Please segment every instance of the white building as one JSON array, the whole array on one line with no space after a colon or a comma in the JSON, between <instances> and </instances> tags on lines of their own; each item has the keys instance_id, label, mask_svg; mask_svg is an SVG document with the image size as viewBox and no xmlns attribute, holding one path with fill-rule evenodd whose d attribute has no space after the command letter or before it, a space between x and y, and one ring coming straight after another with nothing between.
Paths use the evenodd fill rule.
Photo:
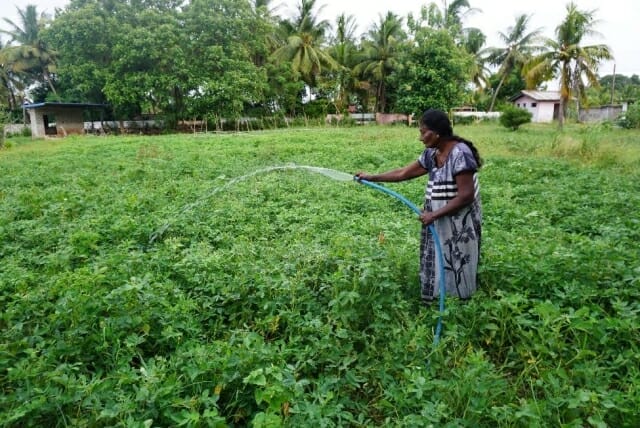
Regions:
<instances>
[{"instance_id":1,"label":"white building","mask_svg":"<svg viewBox=\"0 0 640 428\"><path fill-rule=\"evenodd\" d=\"M560 104L560 91L546 91L522 90L520 93L510 98L510 100L515 106L526 110L532 113L532 122L551 122L558 119Z\"/></svg>"}]
</instances>

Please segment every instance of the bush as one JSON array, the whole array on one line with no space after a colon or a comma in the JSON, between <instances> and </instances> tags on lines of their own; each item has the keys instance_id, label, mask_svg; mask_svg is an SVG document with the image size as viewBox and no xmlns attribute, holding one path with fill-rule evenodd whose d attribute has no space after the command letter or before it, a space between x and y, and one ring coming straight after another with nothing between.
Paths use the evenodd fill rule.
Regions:
<instances>
[{"instance_id":1,"label":"bush","mask_svg":"<svg viewBox=\"0 0 640 428\"><path fill-rule=\"evenodd\" d=\"M500 123L505 127L514 131L518 129L522 125L526 123L530 123L532 118L532 114L528 111L523 109L511 106L508 106L504 108L500 117Z\"/></svg>"},{"instance_id":2,"label":"bush","mask_svg":"<svg viewBox=\"0 0 640 428\"><path fill-rule=\"evenodd\" d=\"M640 104L632 104L628 109L618 120L618 125L625 129L629 129L640 128Z\"/></svg>"}]
</instances>

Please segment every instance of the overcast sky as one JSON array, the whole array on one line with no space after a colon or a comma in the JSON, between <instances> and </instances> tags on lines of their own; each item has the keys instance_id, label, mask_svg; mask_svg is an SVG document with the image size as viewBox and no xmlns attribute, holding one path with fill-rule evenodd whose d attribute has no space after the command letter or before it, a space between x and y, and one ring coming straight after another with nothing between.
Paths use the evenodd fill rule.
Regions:
<instances>
[{"instance_id":1,"label":"overcast sky","mask_svg":"<svg viewBox=\"0 0 640 428\"><path fill-rule=\"evenodd\" d=\"M588 43L603 43L608 45L614 53L617 73L629 75L636 74L640 75L640 32L638 28L640 21L640 0L574 0L581 10L596 10L596 16L600 21L596 28L604 36L599 39L590 39ZM470 0L470 4L481 11L467 17L464 22L466 26L479 28L487 35L487 46L502 46L497 34L499 31L506 32L508 27L514 24L516 16L524 13L532 15L530 29L542 27L545 35L551 37L554 30L565 15L568 0ZM378 19L379 15L391 11L403 17L410 13L418 15L421 6L431 1L394 0L387 2L371 0L316 0L317 6L326 5L320 15L333 24L340 13L354 16L358 26L358 34L363 33ZM17 21L16 7L24 8L29 4L35 4L39 10L53 14L56 7L64 7L69 0L0 0L0 17ZM289 17L294 14L299 0L280 0L279 14ZM599 74L604 75L613 73L614 62L608 62L600 66ZM4 29L8 28L4 20L0 20L0 28ZM442 0L434 0L437 4L442 5Z\"/></svg>"}]
</instances>

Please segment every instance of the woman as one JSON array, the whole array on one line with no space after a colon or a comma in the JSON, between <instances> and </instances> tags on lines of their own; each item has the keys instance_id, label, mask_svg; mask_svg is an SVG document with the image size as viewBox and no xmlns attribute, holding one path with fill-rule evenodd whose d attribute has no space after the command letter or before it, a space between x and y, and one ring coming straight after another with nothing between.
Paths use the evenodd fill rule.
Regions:
<instances>
[{"instance_id":1,"label":"woman","mask_svg":"<svg viewBox=\"0 0 640 428\"><path fill-rule=\"evenodd\" d=\"M426 148L417 160L404 167L379 174L357 173L357 178L375 182L397 182L411 179L428 174L429 179L426 187L424 209L419 218L422 223L420 254L420 268L421 296L426 305L439 296L439 279L441 268L436 256L434 239L428 227L432 222L441 243L444 262L445 281L447 294L467 299L477 290L477 272L480 249L482 215L477 172L481 165L481 160L478 152L473 143L453 134L451 123L444 112L437 110L427 110L423 115L420 122L420 139Z\"/></svg>"}]
</instances>

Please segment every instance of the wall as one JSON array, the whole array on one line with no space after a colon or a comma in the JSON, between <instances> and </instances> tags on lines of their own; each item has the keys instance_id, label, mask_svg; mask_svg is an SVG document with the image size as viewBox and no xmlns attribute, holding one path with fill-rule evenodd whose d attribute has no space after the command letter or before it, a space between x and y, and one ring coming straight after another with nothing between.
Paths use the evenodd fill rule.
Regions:
<instances>
[{"instance_id":1,"label":"wall","mask_svg":"<svg viewBox=\"0 0 640 428\"><path fill-rule=\"evenodd\" d=\"M44 138L45 134L43 119L42 115L40 114L38 110L34 109L29 109L28 112L30 120L31 128L32 138Z\"/></svg>"},{"instance_id":2,"label":"wall","mask_svg":"<svg viewBox=\"0 0 640 428\"><path fill-rule=\"evenodd\" d=\"M611 120L615 120L624 110L622 105L610 105L595 108L585 109L581 109L579 113L579 120L582 122L594 122Z\"/></svg>"},{"instance_id":3,"label":"wall","mask_svg":"<svg viewBox=\"0 0 640 428\"><path fill-rule=\"evenodd\" d=\"M560 103L550 102L540 102L537 107L538 109L536 117L536 120L532 120L535 122L552 122L554 119L554 106Z\"/></svg>"},{"instance_id":4,"label":"wall","mask_svg":"<svg viewBox=\"0 0 640 428\"><path fill-rule=\"evenodd\" d=\"M37 138L46 137L44 116L55 117L55 122L55 133L50 135L65 136L71 134L84 134L83 110L78 108L60 108L42 107L44 108L29 109L29 115L31 123L32 137Z\"/></svg>"}]
</instances>

